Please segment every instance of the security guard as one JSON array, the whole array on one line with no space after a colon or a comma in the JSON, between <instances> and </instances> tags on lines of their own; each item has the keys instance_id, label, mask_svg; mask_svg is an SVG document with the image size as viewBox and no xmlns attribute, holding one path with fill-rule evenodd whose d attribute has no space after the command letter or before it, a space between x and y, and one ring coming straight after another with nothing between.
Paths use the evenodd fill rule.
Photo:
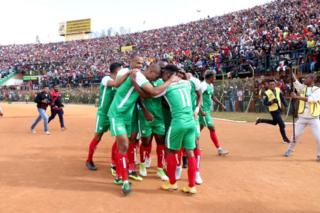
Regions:
<instances>
[{"instance_id":1,"label":"security guard","mask_svg":"<svg viewBox=\"0 0 320 213\"><path fill-rule=\"evenodd\" d=\"M262 119L258 118L256 121L256 125L260 123L264 123L274 125L279 125L280 132L283 140L283 143L290 143L290 141L287 136L285 130L285 124L281 116L281 108L282 104L286 107L287 107L287 103L283 96L282 92L281 92L280 88L276 87L276 84L274 80L269 80L269 82L265 85L267 89L264 94L264 104L267 106L270 113L272 117L272 120L268 119Z\"/></svg>"},{"instance_id":2,"label":"security guard","mask_svg":"<svg viewBox=\"0 0 320 213\"><path fill-rule=\"evenodd\" d=\"M320 122L319 118L320 112L320 88L315 86L314 85L315 77L312 73L305 76L304 84L302 84L297 80L295 76L294 77L295 80L294 85L295 88L300 95L292 93L292 98L299 100L298 119L295 125L295 138L297 142L306 127L310 126L315 137L317 142L317 161L320 161ZM292 153L297 143L290 143L289 148L284 154L285 157L289 157Z\"/></svg>"}]
</instances>

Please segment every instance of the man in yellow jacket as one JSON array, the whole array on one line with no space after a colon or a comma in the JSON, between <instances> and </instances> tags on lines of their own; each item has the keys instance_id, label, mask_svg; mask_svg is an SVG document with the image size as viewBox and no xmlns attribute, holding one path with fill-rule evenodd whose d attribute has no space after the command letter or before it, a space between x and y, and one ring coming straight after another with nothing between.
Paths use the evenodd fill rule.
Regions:
<instances>
[{"instance_id":1,"label":"man in yellow jacket","mask_svg":"<svg viewBox=\"0 0 320 213\"><path fill-rule=\"evenodd\" d=\"M313 85L316 77L312 74L310 74L305 77L304 84L302 84L297 80L295 76L294 77L295 80L294 85L295 88L299 94L299 96L292 92L292 98L299 100L298 119L295 125L295 135L296 143L290 143L288 150L284 154L285 157L289 157L292 153L301 135L306 127L310 126L315 137L317 142L317 161L320 161L320 122L319 118L320 112L320 88Z\"/></svg>"},{"instance_id":2,"label":"man in yellow jacket","mask_svg":"<svg viewBox=\"0 0 320 213\"><path fill-rule=\"evenodd\" d=\"M256 125L260 123L264 123L274 125L279 125L280 132L283 140L283 143L290 143L290 141L287 136L286 133L285 128L285 124L281 116L281 108L282 104L286 107L287 107L287 103L280 89L281 88L276 87L276 84L274 80L269 80L268 85L265 85L267 89L264 93L264 103L268 108L269 111L272 117L272 120L268 119L261 119L259 117L256 121Z\"/></svg>"}]
</instances>

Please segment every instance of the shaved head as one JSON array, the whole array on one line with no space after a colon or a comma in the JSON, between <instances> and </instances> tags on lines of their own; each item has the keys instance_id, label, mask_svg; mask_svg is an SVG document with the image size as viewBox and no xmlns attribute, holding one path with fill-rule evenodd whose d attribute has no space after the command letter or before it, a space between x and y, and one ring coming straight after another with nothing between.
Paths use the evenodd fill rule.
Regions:
<instances>
[{"instance_id":1,"label":"shaved head","mask_svg":"<svg viewBox=\"0 0 320 213\"><path fill-rule=\"evenodd\" d=\"M161 73L161 69L159 65L157 64L151 64L148 68L144 73L144 74L149 81L153 81L159 78Z\"/></svg>"}]
</instances>

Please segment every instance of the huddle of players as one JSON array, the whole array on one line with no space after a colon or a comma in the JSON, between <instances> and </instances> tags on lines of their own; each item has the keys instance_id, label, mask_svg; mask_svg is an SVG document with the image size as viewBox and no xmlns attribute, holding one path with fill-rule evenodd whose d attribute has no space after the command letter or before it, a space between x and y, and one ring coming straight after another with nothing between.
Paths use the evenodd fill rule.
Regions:
<instances>
[{"instance_id":1,"label":"huddle of players","mask_svg":"<svg viewBox=\"0 0 320 213\"><path fill-rule=\"evenodd\" d=\"M174 65L162 63L152 64L143 72L141 71L144 63L143 58L136 56L131 59L130 68L122 69L121 64L115 63L110 66L110 75L104 77L100 85L100 96L96 122L95 134L89 146L89 151L86 163L87 168L91 170L97 169L93 162L94 151L104 132L109 130L116 139L112 147L112 173L115 177L114 183L122 186L122 192L126 195L131 192L131 185L127 179L130 178L141 182L143 177L147 176L147 169L150 165L151 142L154 137L157 144L156 150L157 156L157 177L166 182L160 187L164 190L178 190L176 181L181 175L181 149L187 157L189 185L181 190L187 193L196 193L195 185L203 182L200 175L200 155L199 142L200 132L204 127L208 127L211 138L218 150L218 155L225 155L229 153L221 148L214 127L211 116L212 100L224 107L213 95L214 71L205 72L205 80L201 82L190 74L185 72ZM139 176L136 170L136 164L135 153L139 145L138 134L141 138Z\"/></svg>"}]
</instances>

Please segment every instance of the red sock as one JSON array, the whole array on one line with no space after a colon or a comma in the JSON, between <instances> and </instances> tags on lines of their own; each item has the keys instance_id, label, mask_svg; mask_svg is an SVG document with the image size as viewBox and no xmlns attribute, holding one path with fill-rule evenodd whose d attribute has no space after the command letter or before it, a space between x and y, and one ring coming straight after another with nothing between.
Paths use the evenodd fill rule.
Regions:
<instances>
[{"instance_id":1,"label":"red sock","mask_svg":"<svg viewBox=\"0 0 320 213\"><path fill-rule=\"evenodd\" d=\"M143 144L141 142L140 149L140 162L143 163L145 162L146 155L146 151L147 147Z\"/></svg>"},{"instance_id":2,"label":"red sock","mask_svg":"<svg viewBox=\"0 0 320 213\"><path fill-rule=\"evenodd\" d=\"M127 181L128 179L128 170L127 159L128 161L127 156L127 154L123 154L119 152L118 153L118 157L117 170L119 167L119 171L121 175L122 179L122 181Z\"/></svg>"},{"instance_id":3,"label":"red sock","mask_svg":"<svg viewBox=\"0 0 320 213\"><path fill-rule=\"evenodd\" d=\"M164 159L165 145L157 145L156 151L157 153L157 160L158 168L163 168Z\"/></svg>"},{"instance_id":4,"label":"red sock","mask_svg":"<svg viewBox=\"0 0 320 213\"><path fill-rule=\"evenodd\" d=\"M195 148L197 149L194 149L194 153L196 161L196 171L198 172L200 168L200 160L201 152L199 148Z\"/></svg>"},{"instance_id":5,"label":"red sock","mask_svg":"<svg viewBox=\"0 0 320 213\"><path fill-rule=\"evenodd\" d=\"M219 148L220 146L218 138L214 130L210 130L210 135L211 139L213 142L216 148Z\"/></svg>"},{"instance_id":6,"label":"red sock","mask_svg":"<svg viewBox=\"0 0 320 213\"><path fill-rule=\"evenodd\" d=\"M181 150L174 152L177 154L175 154L178 168L180 165L181 167L181 161L182 149Z\"/></svg>"},{"instance_id":7,"label":"red sock","mask_svg":"<svg viewBox=\"0 0 320 213\"><path fill-rule=\"evenodd\" d=\"M112 146L112 154L111 152L112 165L116 165L117 161L117 155L118 151L117 146L117 142L115 141Z\"/></svg>"},{"instance_id":8,"label":"red sock","mask_svg":"<svg viewBox=\"0 0 320 213\"><path fill-rule=\"evenodd\" d=\"M129 165L129 168L127 168L131 171L134 171L135 169L135 143L129 143L128 151L127 153Z\"/></svg>"},{"instance_id":9,"label":"red sock","mask_svg":"<svg viewBox=\"0 0 320 213\"><path fill-rule=\"evenodd\" d=\"M147 158L151 159L150 158L152 147L152 141L150 141L150 142L146 148L146 158Z\"/></svg>"},{"instance_id":10,"label":"red sock","mask_svg":"<svg viewBox=\"0 0 320 213\"><path fill-rule=\"evenodd\" d=\"M168 174L170 184L175 184L176 182L176 175L175 177L176 169L177 165L176 154L175 152L171 152L169 153L168 153L166 157L167 167L167 176Z\"/></svg>"},{"instance_id":11,"label":"red sock","mask_svg":"<svg viewBox=\"0 0 320 213\"><path fill-rule=\"evenodd\" d=\"M191 187L195 186L195 182L196 168L196 161L195 157L188 157L188 175L189 187Z\"/></svg>"},{"instance_id":12,"label":"red sock","mask_svg":"<svg viewBox=\"0 0 320 213\"><path fill-rule=\"evenodd\" d=\"M94 138L93 138L89 146L89 149L87 158L87 162L89 162L93 160L93 155L97 145L99 142Z\"/></svg>"}]
</instances>

